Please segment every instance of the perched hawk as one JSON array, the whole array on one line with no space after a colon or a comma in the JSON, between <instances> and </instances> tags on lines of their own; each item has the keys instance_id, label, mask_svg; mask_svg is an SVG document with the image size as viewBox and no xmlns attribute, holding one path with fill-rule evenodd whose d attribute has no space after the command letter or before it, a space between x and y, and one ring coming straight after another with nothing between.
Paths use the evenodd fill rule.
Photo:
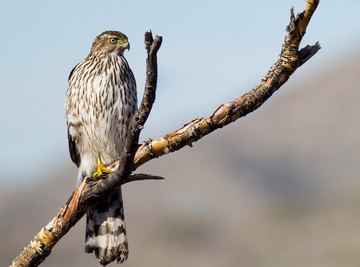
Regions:
<instances>
[{"instance_id":1,"label":"perched hawk","mask_svg":"<svg viewBox=\"0 0 360 267\"><path fill-rule=\"evenodd\" d=\"M91 47L90 54L72 70L69 77L66 104L66 111L69 149L71 158L79 169L77 184L79 185L84 177L91 176L95 179L100 179L105 174L111 172L105 166L120 158L128 132L129 123L137 108L136 81L123 52L130 47L127 36L117 31L106 31L97 36ZM125 227L121 188L118 192L103 199L94 209L88 212L86 222L86 229L85 252L94 253L103 266L117 259L120 263L127 259L128 253L128 246Z\"/></svg>"}]
</instances>

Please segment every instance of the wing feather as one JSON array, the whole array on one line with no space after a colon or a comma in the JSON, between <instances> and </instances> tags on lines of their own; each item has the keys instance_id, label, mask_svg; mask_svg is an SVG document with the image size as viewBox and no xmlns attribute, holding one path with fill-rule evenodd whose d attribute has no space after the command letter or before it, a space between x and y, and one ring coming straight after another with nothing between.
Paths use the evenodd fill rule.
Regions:
<instances>
[{"instance_id":1,"label":"wing feather","mask_svg":"<svg viewBox=\"0 0 360 267\"><path fill-rule=\"evenodd\" d=\"M68 144L69 148L70 156L72 160L76 165L78 168L79 166L81 161L81 157L79 151L79 150L76 143L74 139L71 135L68 127Z\"/></svg>"},{"instance_id":2,"label":"wing feather","mask_svg":"<svg viewBox=\"0 0 360 267\"><path fill-rule=\"evenodd\" d=\"M72 127L72 122L69 122L68 120L68 126L67 130L68 138L68 144L70 156L72 160L76 165L78 167L80 166L81 158L78 147L75 140L77 139L70 133L70 127ZM70 81L71 78L79 64L77 64L71 71L68 77L68 81Z\"/></svg>"}]
</instances>

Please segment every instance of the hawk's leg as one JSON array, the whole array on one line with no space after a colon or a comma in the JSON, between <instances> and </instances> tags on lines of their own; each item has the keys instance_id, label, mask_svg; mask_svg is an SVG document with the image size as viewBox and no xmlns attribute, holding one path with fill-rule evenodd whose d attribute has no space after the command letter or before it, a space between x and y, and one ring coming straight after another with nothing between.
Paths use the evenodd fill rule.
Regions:
<instances>
[{"instance_id":1,"label":"hawk's leg","mask_svg":"<svg viewBox=\"0 0 360 267\"><path fill-rule=\"evenodd\" d=\"M96 172L93 173L93 178L96 180L98 180L105 177L113 171L109 169L101 162L101 160L99 156L97 157L98 161L98 164Z\"/></svg>"}]
</instances>

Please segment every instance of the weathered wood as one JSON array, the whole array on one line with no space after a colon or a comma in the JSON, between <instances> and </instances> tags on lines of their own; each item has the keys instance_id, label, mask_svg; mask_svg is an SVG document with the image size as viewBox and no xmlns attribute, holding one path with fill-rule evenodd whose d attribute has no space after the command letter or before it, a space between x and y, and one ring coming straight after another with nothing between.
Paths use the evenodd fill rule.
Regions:
<instances>
[{"instance_id":1,"label":"weathered wood","mask_svg":"<svg viewBox=\"0 0 360 267\"><path fill-rule=\"evenodd\" d=\"M133 120L130 133L121 159L108 167L114 170L106 179L95 181L89 178L85 178L82 184L77 188L64 206L58 213L34 238L23 250L12 263L11 266L38 266L48 256L55 245L85 213L100 198L122 184L136 180L153 179L161 179L160 177L148 176L130 176L133 170L152 159L178 150L185 146L190 145L215 130L223 127L259 108L269 97L283 85L295 71L315 54L320 48L318 43L299 50L299 45L314 12L320 0L308 0L305 10L296 16L292 10L289 24L279 58L262 80L260 84L247 93L231 102L222 105L208 118L195 119L180 129L163 136L158 140L145 141L141 146L138 146L139 134L145 123L155 99L157 76L157 53L161 45L162 37L155 37L154 41L150 32L145 34L145 43L148 56L147 61L146 81L143 99L138 113Z\"/></svg>"},{"instance_id":2,"label":"weathered wood","mask_svg":"<svg viewBox=\"0 0 360 267\"><path fill-rule=\"evenodd\" d=\"M292 8L291 13L290 22L286 29L286 34L278 60L270 69L268 73L262 80L260 84L247 93L231 102L221 105L210 117L206 118L195 119L180 129L163 136L158 140L153 140L145 142L140 146L136 153L134 163L136 168L150 160L178 150L185 146L189 145L217 129L221 128L250 113L258 108L276 91L285 83L296 70L314 55L315 55L320 48L319 42L312 46L308 45L299 51L299 46L312 16L319 2L318 0L308 0L305 11L295 16Z\"/></svg>"}]
</instances>

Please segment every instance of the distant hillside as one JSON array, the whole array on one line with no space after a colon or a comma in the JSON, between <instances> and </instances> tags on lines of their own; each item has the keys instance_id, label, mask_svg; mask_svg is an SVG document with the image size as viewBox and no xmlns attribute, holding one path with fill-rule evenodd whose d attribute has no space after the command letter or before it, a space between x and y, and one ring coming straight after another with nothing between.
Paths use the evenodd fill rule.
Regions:
<instances>
[{"instance_id":1,"label":"distant hillside","mask_svg":"<svg viewBox=\"0 0 360 267\"><path fill-rule=\"evenodd\" d=\"M194 148L186 148L176 153L148 163L138 171L164 176L167 180L159 182L139 182L124 186L125 208L130 246L130 258L123 266L150 267L189 266L261 266L319 267L360 266L360 241L359 237L360 217L359 207L360 199L360 120L359 90L360 56L334 70L311 78L312 81L296 85L291 80L259 110L236 123L194 144ZM20 191L4 187L0 189L0 231L1 235L0 266L6 266L41 227L46 224L63 204L71 192L75 182L76 171L68 159L65 164L44 179L45 183ZM84 222L80 222L55 248L52 254L42 266L99 266L93 256L84 253Z\"/></svg>"}]
</instances>

